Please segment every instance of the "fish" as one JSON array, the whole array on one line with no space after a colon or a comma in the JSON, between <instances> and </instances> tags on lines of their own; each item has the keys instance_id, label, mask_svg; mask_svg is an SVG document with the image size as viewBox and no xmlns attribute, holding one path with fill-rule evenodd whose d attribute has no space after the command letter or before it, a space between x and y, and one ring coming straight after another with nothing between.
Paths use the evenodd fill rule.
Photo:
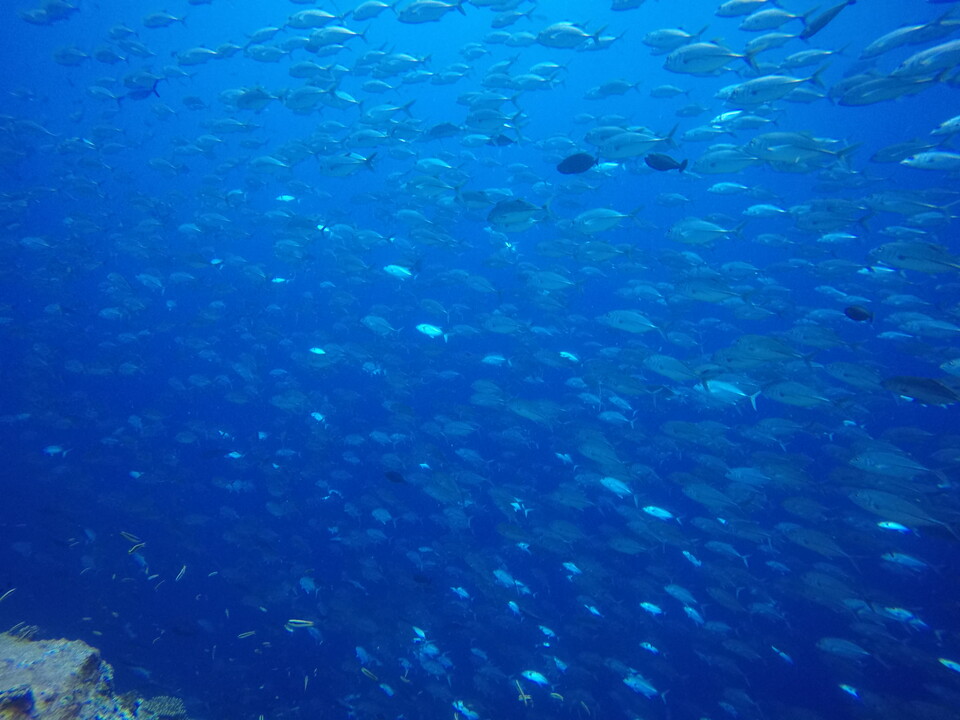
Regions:
<instances>
[{"instance_id":1,"label":"fish","mask_svg":"<svg viewBox=\"0 0 960 720\"><path fill-rule=\"evenodd\" d=\"M625 214L610 208L597 208L581 213L573 219L573 227L579 232L585 235L592 235L618 227L622 220L632 217L632 214Z\"/></svg>"},{"instance_id":2,"label":"fish","mask_svg":"<svg viewBox=\"0 0 960 720\"><path fill-rule=\"evenodd\" d=\"M859 305L851 305L844 308L844 315L856 322L863 322L868 321L872 322L874 319L874 314L869 309Z\"/></svg>"},{"instance_id":3,"label":"fish","mask_svg":"<svg viewBox=\"0 0 960 720\"><path fill-rule=\"evenodd\" d=\"M675 169L681 173L686 169L688 162L687 158L679 162L668 155L660 153L651 153L644 158L645 164L652 169L660 171L667 171Z\"/></svg>"},{"instance_id":4,"label":"fish","mask_svg":"<svg viewBox=\"0 0 960 720\"><path fill-rule=\"evenodd\" d=\"M117 97L118 106L124 99L138 100L144 100L152 96L160 97L157 87L164 78L157 78L149 88L144 87L132 89L125 94Z\"/></svg>"},{"instance_id":5,"label":"fish","mask_svg":"<svg viewBox=\"0 0 960 720\"><path fill-rule=\"evenodd\" d=\"M743 399L748 399L752 407L755 411L757 408L756 401L762 391L758 389L755 393L750 393L746 391L733 382L729 382L718 378L709 378L704 380L700 386L709 396L722 402L727 402L734 404Z\"/></svg>"},{"instance_id":6,"label":"fish","mask_svg":"<svg viewBox=\"0 0 960 720\"><path fill-rule=\"evenodd\" d=\"M635 673L623 678L623 683L627 685L631 690L648 698L656 697L660 694L657 690L648 680L638 673Z\"/></svg>"},{"instance_id":7,"label":"fish","mask_svg":"<svg viewBox=\"0 0 960 720\"><path fill-rule=\"evenodd\" d=\"M952 255L946 247L934 243L917 241L898 241L890 243L885 243L873 249L870 253L879 260L895 268L929 273L954 272L960 269L960 259Z\"/></svg>"},{"instance_id":8,"label":"fish","mask_svg":"<svg viewBox=\"0 0 960 720\"><path fill-rule=\"evenodd\" d=\"M448 340L448 335L438 326L427 323L420 323L415 326L416 330L429 338L433 339L439 337L443 338L445 342Z\"/></svg>"},{"instance_id":9,"label":"fish","mask_svg":"<svg viewBox=\"0 0 960 720\"><path fill-rule=\"evenodd\" d=\"M374 171L373 162L378 153L374 152L365 157L357 153L350 152L345 154L322 157L318 157L318 166L321 173L333 177L346 177L352 175L362 169Z\"/></svg>"},{"instance_id":10,"label":"fish","mask_svg":"<svg viewBox=\"0 0 960 720\"><path fill-rule=\"evenodd\" d=\"M147 15L143 18L142 23L146 28L154 29L167 27L174 23L180 23L185 25L185 17L177 17L165 12L158 12Z\"/></svg>"},{"instance_id":11,"label":"fish","mask_svg":"<svg viewBox=\"0 0 960 720\"><path fill-rule=\"evenodd\" d=\"M750 14L761 9L766 5L773 4L773 0L726 0L720 4L715 13L719 17L735 17Z\"/></svg>"},{"instance_id":12,"label":"fish","mask_svg":"<svg viewBox=\"0 0 960 720\"><path fill-rule=\"evenodd\" d=\"M406 5L397 12L397 20L404 23L414 24L441 20L450 10L455 10L462 15L466 14L463 8L462 0L456 0L456 2L445 2L441 0L414 0L414 2Z\"/></svg>"},{"instance_id":13,"label":"fish","mask_svg":"<svg viewBox=\"0 0 960 720\"><path fill-rule=\"evenodd\" d=\"M739 26L740 31L755 32L776 29L792 20L800 20L806 27L808 23L807 18L813 11L800 15L795 15L777 6L757 9L742 20Z\"/></svg>"},{"instance_id":14,"label":"fish","mask_svg":"<svg viewBox=\"0 0 960 720\"><path fill-rule=\"evenodd\" d=\"M646 33L642 39L643 44L653 48L656 54L663 54L699 40L700 36L710 27L705 25L698 33L690 33L680 28L664 28Z\"/></svg>"},{"instance_id":15,"label":"fish","mask_svg":"<svg viewBox=\"0 0 960 720\"><path fill-rule=\"evenodd\" d=\"M742 228L735 228L731 230L727 230L715 223L699 218L687 218L675 223L670 229L667 236L671 240L682 243L694 245L702 245L711 244L716 241L728 239L732 235L738 234Z\"/></svg>"},{"instance_id":16,"label":"fish","mask_svg":"<svg viewBox=\"0 0 960 720\"><path fill-rule=\"evenodd\" d=\"M824 652L844 658L856 661L864 660L871 657L871 653L854 642L842 638L830 637L819 638L816 644L817 648Z\"/></svg>"},{"instance_id":17,"label":"fish","mask_svg":"<svg viewBox=\"0 0 960 720\"><path fill-rule=\"evenodd\" d=\"M799 37L804 40L808 40L822 30L829 24L848 6L856 4L856 0L846 0L831 7L814 17L805 21L804 29L800 33Z\"/></svg>"},{"instance_id":18,"label":"fish","mask_svg":"<svg viewBox=\"0 0 960 720\"><path fill-rule=\"evenodd\" d=\"M938 658L938 662L946 668L955 672L960 672L960 664L956 661L949 659L940 657L942 658Z\"/></svg>"},{"instance_id":19,"label":"fish","mask_svg":"<svg viewBox=\"0 0 960 720\"><path fill-rule=\"evenodd\" d=\"M558 173L565 174L580 174L586 172L595 166L598 162L598 157L586 153L579 152L568 156L555 166Z\"/></svg>"},{"instance_id":20,"label":"fish","mask_svg":"<svg viewBox=\"0 0 960 720\"><path fill-rule=\"evenodd\" d=\"M748 53L736 53L714 42L699 42L682 45L668 54L664 66L669 71L682 74L699 75L708 75L725 67L731 60L742 59L748 66L754 64L753 55Z\"/></svg>"},{"instance_id":21,"label":"fish","mask_svg":"<svg viewBox=\"0 0 960 720\"><path fill-rule=\"evenodd\" d=\"M908 398L922 404L935 405L949 405L960 401L960 393L945 383L934 378L911 376L893 376L882 381L883 387L892 392L902 397Z\"/></svg>"},{"instance_id":22,"label":"fish","mask_svg":"<svg viewBox=\"0 0 960 720\"><path fill-rule=\"evenodd\" d=\"M952 717L956 655L932 641L956 636L948 613L958 564L960 440L950 424L960 398L956 165L960 119L940 101L956 88L959 65L957 3L785 3L768 0L674 3L613 0L602 7L506 0L386 0L258 6L256 20L224 3L188 0L189 14L158 13L151 27L69 0L42 0L9 15L12 65L0 126L0 214L5 232L3 436L11 484L2 607L42 593L45 582L80 564L71 590L76 607L110 608L71 625L110 659L119 637L142 649L176 642L179 664L140 658L157 686L185 688L185 705L283 715L295 688L308 704L355 717L500 717L521 711L567 717L831 717L843 702L891 718L914 706L930 717ZM229 669L213 689L189 678L195 657ZM21 656L47 647L21 625L11 632ZM29 611L39 627L63 627L64 618L42 603ZM874 661L911 686L870 684ZM87 527L45 510L81 506ZM784 685L763 681L770 664L791 671ZM825 692L776 692L786 684Z\"/></svg>"},{"instance_id":23,"label":"fish","mask_svg":"<svg viewBox=\"0 0 960 720\"><path fill-rule=\"evenodd\" d=\"M652 330L660 330L655 324L643 315L637 312L630 310L612 310L596 318L598 322L608 327L624 331L628 333L637 334L648 332Z\"/></svg>"},{"instance_id":24,"label":"fish","mask_svg":"<svg viewBox=\"0 0 960 720\"><path fill-rule=\"evenodd\" d=\"M911 155L901 160L899 164L916 169L948 172L953 172L960 169L960 153L941 150L932 150Z\"/></svg>"},{"instance_id":25,"label":"fish","mask_svg":"<svg viewBox=\"0 0 960 720\"><path fill-rule=\"evenodd\" d=\"M935 525L942 527L956 535L951 525L935 518L915 503L883 490L873 489L853 489L848 492L849 499L863 509L876 515L886 518L888 522L899 522L906 526L914 526L927 527Z\"/></svg>"},{"instance_id":26,"label":"fish","mask_svg":"<svg viewBox=\"0 0 960 720\"><path fill-rule=\"evenodd\" d=\"M941 71L953 69L960 61L960 40L952 40L921 51L907 58L889 74L893 78L915 78L919 76L926 76L935 75Z\"/></svg>"},{"instance_id":27,"label":"fish","mask_svg":"<svg viewBox=\"0 0 960 720\"><path fill-rule=\"evenodd\" d=\"M383 267L384 272L400 280L405 280L415 277L410 268L394 264L389 264Z\"/></svg>"},{"instance_id":28,"label":"fish","mask_svg":"<svg viewBox=\"0 0 960 720\"><path fill-rule=\"evenodd\" d=\"M600 479L600 481L603 486L615 494L622 498L633 494L629 486L621 480L617 478L607 476Z\"/></svg>"},{"instance_id":29,"label":"fish","mask_svg":"<svg viewBox=\"0 0 960 720\"><path fill-rule=\"evenodd\" d=\"M487 215L487 221L495 228L507 232L521 232L532 227L542 220L545 214L545 208L533 204L521 198L512 198L498 201Z\"/></svg>"},{"instance_id":30,"label":"fish","mask_svg":"<svg viewBox=\"0 0 960 720\"><path fill-rule=\"evenodd\" d=\"M647 153L652 149L662 144L674 146L673 136L676 130L676 125L667 136L661 137L647 129L631 130L616 133L604 140L600 147L600 153L605 157L611 160L622 160L627 158L638 157Z\"/></svg>"},{"instance_id":31,"label":"fish","mask_svg":"<svg viewBox=\"0 0 960 720\"><path fill-rule=\"evenodd\" d=\"M547 686L550 684L548 679L540 672L532 670L524 670L521 674L524 678L540 686Z\"/></svg>"},{"instance_id":32,"label":"fish","mask_svg":"<svg viewBox=\"0 0 960 720\"><path fill-rule=\"evenodd\" d=\"M822 82L820 78L823 68L807 78L799 78L787 75L773 74L751 79L723 89L718 95L733 107L755 107L781 99L793 92L800 86L807 82L822 88Z\"/></svg>"}]
</instances>

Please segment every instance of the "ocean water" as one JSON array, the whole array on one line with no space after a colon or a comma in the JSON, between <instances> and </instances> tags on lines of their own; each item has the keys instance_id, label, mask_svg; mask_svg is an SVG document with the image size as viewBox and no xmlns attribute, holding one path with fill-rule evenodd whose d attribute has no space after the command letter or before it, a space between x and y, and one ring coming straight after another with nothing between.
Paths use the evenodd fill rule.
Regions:
<instances>
[{"instance_id":1,"label":"ocean water","mask_svg":"<svg viewBox=\"0 0 960 720\"><path fill-rule=\"evenodd\" d=\"M349 3L53 1L0 7L0 318L2 322L0 624L90 642L115 666L118 690L182 697L192 718L577 718L956 718L960 704L957 469L960 465L956 141L957 31L955 3L859 1L807 39L798 36L834 4L759 32L738 29L746 16L718 17L719 2L651 0L618 12L607 2L402 2L368 20L347 15ZM679 73L650 44L681 29L714 52L730 52L715 72ZM321 27L289 27L290 16L312 9L337 15L326 24L361 34L327 45ZM760 102L730 89L766 75L794 87ZM561 174L556 166L577 152L590 155L583 173ZM899 28L910 41L873 54L871 44ZM794 68L787 57L816 47L829 53ZM653 153L686 163L682 171L650 168ZM547 28L566 21L570 47L556 47ZM745 167L711 167L716 152L732 152ZM940 45L927 70L906 61ZM744 51L769 31L782 46ZM605 229L588 211L617 210ZM785 0L780 8L800 16L812 7ZM404 23L417 8L438 20ZM629 148L609 139L632 131ZM668 84L678 95L650 97Z\"/></svg>"}]
</instances>

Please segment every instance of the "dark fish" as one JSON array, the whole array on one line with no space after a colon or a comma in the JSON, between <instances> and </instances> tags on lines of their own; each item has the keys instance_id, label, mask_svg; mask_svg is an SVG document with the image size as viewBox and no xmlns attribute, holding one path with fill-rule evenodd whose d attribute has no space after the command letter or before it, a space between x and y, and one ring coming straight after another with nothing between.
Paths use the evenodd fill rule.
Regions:
<instances>
[{"instance_id":1,"label":"dark fish","mask_svg":"<svg viewBox=\"0 0 960 720\"><path fill-rule=\"evenodd\" d=\"M849 318L857 322L871 321L872 322L874 318L872 311L859 305L852 305L844 308L844 314Z\"/></svg>"},{"instance_id":2,"label":"dark fish","mask_svg":"<svg viewBox=\"0 0 960 720\"><path fill-rule=\"evenodd\" d=\"M426 136L429 139L440 139L452 137L457 135L461 132L461 128L458 126L448 122L444 122L432 127L427 131Z\"/></svg>"},{"instance_id":3,"label":"dark fish","mask_svg":"<svg viewBox=\"0 0 960 720\"><path fill-rule=\"evenodd\" d=\"M120 104L124 99L143 100L153 95L160 98L157 88L160 78L153 83L152 88L139 88L132 90L124 95L117 98L117 103Z\"/></svg>"},{"instance_id":4,"label":"dark fish","mask_svg":"<svg viewBox=\"0 0 960 720\"><path fill-rule=\"evenodd\" d=\"M811 20L807 22L799 37L804 40L807 40L815 35L834 19L846 6L855 4L856 0L846 0L846 1L830 8Z\"/></svg>"},{"instance_id":5,"label":"dark fish","mask_svg":"<svg viewBox=\"0 0 960 720\"><path fill-rule=\"evenodd\" d=\"M405 483L406 481L402 474L394 471L385 471L384 476L391 482L401 484Z\"/></svg>"},{"instance_id":6,"label":"dark fish","mask_svg":"<svg viewBox=\"0 0 960 720\"><path fill-rule=\"evenodd\" d=\"M587 153L577 153L564 158L556 167L557 171L562 174L579 174L585 172L597 164L599 159Z\"/></svg>"},{"instance_id":7,"label":"dark fish","mask_svg":"<svg viewBox=\"0 0 960 720\"><path fill-rule=\"evenodd\" d=\"M651 153L644 158L646 165L651 168L658 171L667 171L675 169L682 173L687 166L688 162L685 158L681 163L668 155L660 153Z\"/></svg>"},{"instance_id":8,"label":"dark fish","mask_svg":"<svg viewBox=\"0 0 960 720\"><path fill-rule=\"evenodd\" d=\"M521 198L511 198L497 202L487 215L488 222L501 229L511 229L517 231L529 228L543 217L545 208L537 206Z\"/></svg>"}]
</instances>

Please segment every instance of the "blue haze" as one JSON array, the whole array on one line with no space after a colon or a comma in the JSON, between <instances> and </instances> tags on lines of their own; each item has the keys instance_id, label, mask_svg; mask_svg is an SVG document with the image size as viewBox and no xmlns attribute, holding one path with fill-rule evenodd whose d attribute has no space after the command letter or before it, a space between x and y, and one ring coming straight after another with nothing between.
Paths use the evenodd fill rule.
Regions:
<instances>
[{"instance_id":1,"label":"blue haze","mask_svg":"<svg viewBox=\"0 0 960 720\"><path fill-rule=\"evenodd\" d=\"M933 456L958 448L956 409L908 402L885 390L862 397L822 374L835 405L803 409L760 398L728 407L699 405L694 387L645 371L636 358L656 352L702 362L743 334L778 335L814 308L844 309L818 288L871 289L875 322L839 326L844 345L816 352L812 362L857 361L892 376L942 377L938 364L960 355L954 336L884 341L884 288L921 296L938 318L958 320L956 276L906 271L889 284L812 267L833 258L868 267L882 228L902 221L891 213L867 213L847 228L860 239L829 250L784 218L752 220L739 235L710 248L678 246L665 233L684 216L709 217L734 228L754 198L707 193L714 181L760 186L784 209L818 199L934 189L938 200L956 195L956 178L868 160L882 147L922 137L957 112L955 76L911 97L864 107L777 102L775 129L860 144L849 165L869 182L857 188L818 188L818 173L777 173L766 165L720 176L651 172L635 159L574 194L542 143L563 136L592 153L577 114L615 115L664 135L687 130L728 109L714 93L747 77L742 61L714 78L672 74L640 39L658 27L684 27L739 51L750 37L704 0L649 0L636 10L612 13L607 2L544 2L510 29L534 31L565 19L621 37L601 51L486 45L490 53L468 62L458 51L468 42L482 42L494 12L470 5L425 25L401 25L389 11L362 24L368 35L330 59L295 50L292 58L351 66L374 48L428 57L427 71L466 61L473 69L453 85L411 84L379 97L359 89L368 76L346 74L339 86L369 106L407 102L422 128L465 121L458 95L480 89L486 67L517 54L516 73L545 60L565 65L556 88L520 93L519 141L502 147L417 138L378 149L371 167L346 178L324 177L310 157L283 175L257 175L245 163L312 134L324 120L355 126L360 110L327 108L299 116L274 100L262 112L229 110L217 97L228 88L299 88L286 67L236 56L185 69L195 77L163 79L147 99L99 100L88 87L142 69L158 73L185 49L234 42L314 5L216 0L211 5L83 0L69 20L44 27L24 22L9 3L0 8L0 165L3 352L0 591L17 588L0 606L0 625L35 624L43 635L84 639L116 666L118 689L183 697L193 718L449 718L459 700L483 718L946 718L960 706L960 676L936 661L960 656L956 539L939 524L902 536L875 529L877 519L846 500L856 433L889 440L934 471L916 482L944 522L957 526L956 465ZM808 481L760 500L743 514L770 535L765 543L726 539L748 556L749 567L702 549L709 536L689 522L712 513L682 493L679 474L703 475L714 460L745 466L755 451L778 455ZM677 278L664 258L689 249L714 267L739 260L769 271L790 297L766 317L741 318L723 304L631 300L616 293L634 279L669 290ZM462 161L467 190L506 189L550 211L550 218L505 238L448 192L445 207L408 192L418 157ZM827 62L826 87L845 77L865 44L900 25L932 22L950 5L861 0L815 37L814 46L845 51ZM870 602L909 608L930 627L874 623L874 634L854 635L857 613L832 610L802 595L799 576L828 562ZM604 264L542 254L540 244L562 237L558 222L598 206L636 215L596 239L630 246L630 253ZM595 482L604 472L576 450L581 431L602 431L627 467L652 467L659 479L637 483L637 500L619 498ZM630 426L606 426L566 381L609 374L637 380L650 391L631 398ZM823 503L825 516L809 525L834 536L850 557L824 558L777 535L777 523L800 522L779 503L789 495ZM108 29L122 22L156 55L66 68L51 59L58 48L108 46ZM670 507L688 546L634 535L643 552L619 552L632 508ZM610 310L635 307L670 330L697 327L695 349L672 346L658 332L629 336L593 320ZM262 126L250 134L229 134L211 155L177 155L173 149L211 132L203 123L230 116ZM693 591L706 618L731 625L727 639L758 654L749 659L691 620L662 587L674 583ZM727 425L728 444L705 448L670 438L662 423L709 421ZM769 418L789 418L803 428L781 444L753 444L739 432ZM731 611L706 593L719 585L742 603L775 596L778 618ZM420 209L454 242L427 245L395 214ZM815 646L821 637L859 638L872 657L858 661L828 656ZM540 295L525 283L521 269L554 271L573 279L572 289ZM478 327L497 310L521 320L520 332L457 334L454 325ZM560 412L549 422L532 421L507 408L517 399L553 402ZM587 507L576 511L549 498L584 471ZM230 227L193 236L177 230L207 211L230 217ZM651 699L629 690L611 660L642 673L658 690ZM639 89L597 101L582 99L589 87L622 77ZM495 382L508 400L498 409L472 403L476 381ZM414 627L423 629L450 667L428 671ZM923 558L931 567L917 573L879 560L893 550ZM353 250L340 225L378 232L386 241ZM443 279L454 269L485 278L496 291L483 293ZM146 29L140 18L161 9L187 19L164 29ZM664 151L693 163L710 143L682 141ZM306 236L301 260L278 257L276 241ZM368 314L385 316L397 331L382 338L359 323ZM648 91L667 82L689 89L689 97L652 100ZM305 234L270 217L289 210L314 224ZM438 415L474 425L463 438L443 434ZM933 234L956 254L956 222L951 216ZM496 584L498 567L532 588L532 596ZM876 66L886 74L918 47L882 55ZM104 153L97 127L116 127L117 152ZM674 111L692 101L709 108L698 118L677 118ZM431 339L414 330L419 323L439 324L451 337ZM412 268L416 278L400 281L381 270L391 263ZM150 168L155 157L184 164L179 175ZM764 232L786 235L786 246L751 242ZM657 202L664 192L686 195L683 208ZM283 626L290 618L315 621L315 632ZM291 389L303 399L287 410L277 399ZM645 599L667 610L659 619L639 609ZM548 676L549 688L523 679L529 669ZM763 565L772 558L794 569L784 576ZM498 368L480 361L493 352L511 361ZM162 278L163 290L146 287L138 274ZM132 301L118 320L98 313ZM584 574L570 579L561 563L574 561ZM132 554L122 531L147 543ZM442 318L421 303L428 298L448 310ZM235 207L222 200L233 189L245 194ZM683 546L704 562L699 569L683 558ZM183 106L190 95L207 103L201 111ZM379 507L395 518L383 524L370 515ZM556 360L560 351L577 355L578 366ZM746 143L756 130L717 141ZM518 177L521 163L541 184ZM520 702L517 681L533 701Z\"/></svg>"}]
</instances>

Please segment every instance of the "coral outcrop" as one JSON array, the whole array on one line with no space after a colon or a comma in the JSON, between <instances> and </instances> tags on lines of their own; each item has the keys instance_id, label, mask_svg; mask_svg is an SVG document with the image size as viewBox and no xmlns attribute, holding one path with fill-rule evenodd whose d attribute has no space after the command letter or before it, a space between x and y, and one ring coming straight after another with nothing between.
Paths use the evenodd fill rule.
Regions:
<instances>
[{"instance_id":1,"label":"coral outcrop","mask_svg":"<svg viewBox=\"0 0 960 720\"><path fill-rule=\"evenodd\" d=\"M182 700L165 695L142 701L134 692L119 696L115 693L112 666L102 660L98 650L81 641L55 640L34 640L24 635L0 634L0 720L186 720L187 715Z\"/></svg>"}]
</instances>

